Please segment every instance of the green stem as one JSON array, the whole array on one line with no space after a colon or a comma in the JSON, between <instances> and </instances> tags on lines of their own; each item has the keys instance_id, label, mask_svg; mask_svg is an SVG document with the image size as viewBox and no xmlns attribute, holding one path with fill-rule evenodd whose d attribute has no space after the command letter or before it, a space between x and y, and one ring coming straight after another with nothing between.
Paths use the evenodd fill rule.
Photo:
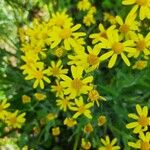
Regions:
<instances>
[{"instance_id":1,"label":"green stem","mask_svg":"<svg viewBox=\"0 0 150 150\"><path fill-rule=\"evenodd\" d=\"M77 150L80 137L80 134L77 134L75 137L75 142L73 148L73 150Z\"/></svg>"}]
</instances>

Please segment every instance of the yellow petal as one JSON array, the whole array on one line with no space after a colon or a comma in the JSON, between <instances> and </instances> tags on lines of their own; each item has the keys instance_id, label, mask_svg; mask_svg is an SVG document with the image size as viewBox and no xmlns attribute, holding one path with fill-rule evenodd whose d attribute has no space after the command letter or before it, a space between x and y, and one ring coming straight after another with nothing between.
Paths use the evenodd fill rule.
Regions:
<instances>
[{"instance_id":1,"label":"yellow petal","mask_svg":"<svg viewBox=\"0 0 150 150\"><path fill-rule=\"evenodd\" d=\"M117 58L117 54L114 54L111 58L108 65L108 68L112 68L115 64Z\"/></svg>"},{"instance_id":2,"label":"yellow petal","mask_svg":"<svg viewBox=\"0 0 150 150\"><path fill-rule=\"evenodd\" d=\"M130 63L127 57L126 57L124 53L121 53L121 56L123 60L126 64L128 66L130 66Z\"/></svg>"},{"instance_id":3,"label":"yellow petal","mask_svg":"<svg viewBox=\"0 0 150 150\"><path fill-rule=\"evenodd\" d=\"M127 123L126 128L130 129L135 127L138 126L138 122L133 122L128 124Z\"/></svg>"},{"instance_id":4,"label":"yellow petal","mask_svg":"<svg viewBox=\"0 0 150 150\"><path fill-rule=\"evenodd\" d=\"M110 51L106 53L101 56L100 57L101 62L102 61L107 59L113 55L114 51Z\"/></svg>"}]
</instances>

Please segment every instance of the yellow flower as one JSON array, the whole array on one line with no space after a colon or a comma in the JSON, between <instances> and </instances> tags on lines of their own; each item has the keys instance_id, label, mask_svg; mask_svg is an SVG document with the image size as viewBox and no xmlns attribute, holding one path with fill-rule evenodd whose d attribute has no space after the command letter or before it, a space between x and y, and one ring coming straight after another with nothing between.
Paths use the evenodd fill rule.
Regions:
<instances>
[{"instance_id":1,"label":"yellow flower","mask_svg":"<svg viewBox=\"0 0 150 150\"><path fill-rule=\"evenodd\" d=\"M136 63L131 67L134 69L142 70L147 67L148 62L144 60L140 60L136 61Z\"/></svg>"},{"instance_id":2,"label":"yellow flower","mask_svg":"<svg viewBox=\"0 0 150 150\"><path fill-rule=\"evenodd\" d=\"M139 133L139 132L148 130L148 126L150 125L150 117L146 116L148 115L148 107L146 106L145 105L142 109L141 107L138 103L136 106L136 110L138 114L139 115L137 115L133 113L129 114L128 117L133 119L138 121L135 121L126 125L127 128L130 129L134 128L133 133Z\"/></svg>"},{"instance_id":3,"label":"yellow flower","mask_svg":"<svg viewBox=\"0 0 150 150\"><path fill-rule=\"evenodd\" d=\"M43 80L47 82L47 83L51 83L50 82L49 78L44 75L46 74L47 76L47 70L44 70L44 63L40 63L38 66L38 68L35 67L34 69L30 70L30 72L28 72L28 76L24 79L29 80L36 78L34 79L36 79L33 85L33 88L35 88L40 84L41 89L44 89L44 84Z\"/></svg>"},{"instance_id":4,"label":"yellow flower","mask_svg":"<svg viewBox=\"0 0 150 150\"><path fill-rule=\"evenodd\" d=\"M116 16L116 22L120 25L119 30L126 38L130 38L130 34L137 30L138 30L138 23L139 22L135 21L136 17L136 13L134 13L130 12L127 16L124 22L123 20L120 16Z\"/></svg>"},{"instance_id":5,"label":"yellow flower","mask_svg":"<svg viewBox=\"0 0 150 150\"><path fill-rule=\"evenodd\" d=\"M104 12L104 21L107 21L111 23L112 24L116 24L116 21L115 16L114 16L111 14L107 12Z\"/></svg>"},{"instance_id":6,"label":"yellow flower","mask_svg":"<svg viewBox=\"0 0 150 150\"><path fill-rule=\"evenodd\" d=\"M150 55L150 31L144 38L143 35L139 33L139 34L132 33L131 37L134 42L135 42L135 46L134 50L136 51L129 53L129 57L133 56L134 57L136 58L142 54L143 52L144 56Z\"/></svg>"},{"instance_id":7,"label":"yellow flower","mask_svg":"<svg viewBox=\"0 0 150 150\"><path fill-rule=\"evenodd\" d=\"M50 35L50 41L52 41L51 48L55 48L57 46L61 43L63 43L65 49L67 50L71 50L71 46L75 48L79 46L80 46L76 41L76 39L81 39L79 38L83 39L80 37L87 35L83 32L76 32L81 26L82 25L78 24L72 27L66 27L62 28L58 27L54 27L54 28Z\"/></svg>"},{"instance_id":8,"label":"yellow flower","mask_svg":"<svg viewBox=\"0 0 150 150\"><path fill-rule=\"evenodd\" d=\"M77 112L73 115L73 118L77 118L81 115L83 114L85 116L90 119L92 118L91 111L88 109L91 108L93 105L93 103L89 103L85 104L83 101L83 97L79 97L79 99L75 99L75 101L76 107L71 107L70 110L75 111Z\"/></svg>"},{"instance_id":9,"label":"yellow flower","mask_svg":"<svg viewBox=\"0 0 150 150\"><path fill-rule=\"evenodd\" d=\"M65 27L69 27L73 25L72 18L70 17L66 14L66 10L61 12L57 12L54 14L53 12L52 17L53 18L51 18L49 23L54 26Z\"/></svg>"},{"instance_id":10,"label":"yellow flower","mask_svg":"<svg viewBox=\"0 0 150 150\"><path fill-rule=\"evenodd\" d=\"M100 63L100 59L99 56L98 56L101 50L99 46L100 45L95 45L93 49L89 46L87 46L87 49L88 53L84 52L77 53L75 56L70 55L67 57L71 60L67 63L70 65L74 64L78 66L82 66L83 68L86 72L90 72L98 68Z\"/></svg>"},{"instance_id":11,"label":"yellow flower","mask_svg":"<svg viewBox=\"0 0 150 150\"><path fill-rule=\"evenodd\" d=\"M66 96L68 97L61 96L63 97L59 97L61 98L56 100L57 106L61 109L59 110L67 111L68 107L70 109L71 106L74 105L74 104L70 98L71 97Z\"/></svg>"},{"instance_id":12,"label":"yellow flower","mask_svg":"<svg viewBox=\"0 0 150 150\"><path fill-rule=\"evenodd\" d=\"M93 127L91 123L87 123L89 124L85 125L84 130L84 132L90 134L92 131L93 133Z\"/></svg>"},{"instance_id":13,"label":"yellow flower","mask_svg":"<svg viewBox=\"0 0 150 150\"><path fill-rule=\"evenodd\" d=\"M81 147L85 150L89 150L91 147L91 142L88 141L83 138L82 137L81 143Z\"/></svg>"},{"instance_id":14,"label":"yellow flower","mask_svg":"<svg viewBox=\"0 0 150 150\"><path fill-rule=\"evenodd\" d=\"M134 52L134 49L131 47L135 45L134 44L132 40L127 40L123 42L121 41L122 39L118 32L119 31L112 31L114 32L110 32L108 36L108 39L101 39L102 45L103 43L103 48L108 49L109 49L109 52L107 52L101 56L100 55L100 60L102 61L108 59L110 57L111 57L108 64L108 68L112 68L115 64L118 56L121 55L121 57L127 66L130 66L130 63L126 55L125 56L125 52L132 52L130 51Z\"/></svg>"},{"instance_id":15,"label":"yellow flower","mask_svg":"<svg viewBox=\"0 0 150 150\"><path fill-rule=\"evenodd\" d=\"M10 106L10 103L7 103L7 99L3 99L5 100L0 100L0 121L2 119L3 120L7 114L7 113L6 109Z\"/></svg>"},{"instance_id":16,"label":"yellow flower","mask_svg":"<svg viewBox=\"0 0 150 150\"><path fill-rule=\"evenodd\" d=\"M53 61L51 61L51 67L48 67L47 74L50 76L51 75L55 77L60 78L60 75L67 74L68 73L68 69L61 69L63 68L62 61L60 60L56 63Z\"/></svg>"},{"instance_id":17,"label":"yellow flower","mask_svg":"<svg viewBox=\"0 0 150 150\"><path fill-rule=\"evenodd\" d=\"M135 10L133 11L137 11L138 7L139 9L139 14L140 20L144 20L142 19L146 18L150 19L150 4L149 6L150 0L123 0L122 3L122 4L126 5L130 5L134 4L133 9L132 7L132 11Z\"/></svg>"},{"instance_id":18,"label":"yellow flower","mask_svg":"<svg viewBox=\"0 0 150 150\"><path fill-rule=\"evenodd\" d=\"M89 10L91 6L91 2L90 4L89 0L80 0L77 5L77 8L80 10L84 10L82 11Z\"/></svg>"},{"instance_id":19,"label":"yellow flower","mask_svg":"<svg viewBox=\"0 0 150 150\"><path fill-rule=\"evenodd\" d=\"M25 103L30 103L31 101L31 97L30 97L26 95L22 95L22 101L25 105Z\"/></svg>"},{"instance_id":20,"label":"yellow flower","mask_svg":"<svg viewBox=\"0 0 150 150\"><path fill-rule=\"evenodd\" d=\"M103 125L106 123L106 117L102 115L98 117L98 126L102 126Z\"/></svg>"},{"instance_id":21,"label":"yellow flower","mask_svg":"<svg viewBox=\"0 0 150 150\"><path fill-rule=\"evenodd\" d=\"M48 121L54 120L57 116L57 114L53 113L49 113L46 117Z\"/></svg>"},{"instance_id":22,"label":"yellow flower","mask_svg":"<svg viewBox=\"0 0 150 150\"><path fill-rule=\"evenodd\" d=\"M54 54L58 57L60 58L61 57L64 55L64 51L66 51L62 48L64 47L60 47L56 49Z\"/></svg>"},{"instance_id":23,"label":"yellow flower","mask_svg":"<svg viewBox=\"0 0 150 150\"><path fill-rule=\"evenodd\" d=\"M97 11L95 6L94 6L90 7L90 8L88 12L88 14L95 14L96 12Z\"/></svg>"},{"instance_id":24,"label":"yellow flower","mask_svg":"<svg viewBox=\"0 0 150 150\"><path fill-rule=\"evenodd\" d=\"M93 14L87 13L87 15L85 17L84 15L83 22L86 26L91 26L91 25L96 23L95 19L93 15Z\"/></svg>"},{"instance_id":25,"label":"yellow flower","mask_svg":"<svg viewBox=\"0 0 150 150\"><path fill-rule=\"evenodd\" d=\"M40 93L35 93L34 95L37 100L40 101L44 100L48 97L44 94Z\"/></svg>"},{"instance_id":26,"label":"yellow flower","mask_svg":"<svg viewBox=\"0 0 150 150\"><path fill-rule=\"evenodd\" d=\"M117 26L113 25L111 26L107 29L104 28L103 24L100 23L99 26L99 31L101 32L97 33L94 33L89 36L89 37L93 39L92 42L92 44L97 44L95 43L101 42L101 38L103 38L107 39L108 38L108 34L112 32L115 28Z\"/></svg>"},{"instance_id":27,"label":"yellow flower","mask_svg":"<svg viewBox=\"0 0 150 150\"><path fill-rule=\"evenodd\" d=\"M104 100L105 101L107 100L103 97L99 95L98 91L93 89L94 90L89 91L88 96L89 100L92 102L96 102L96 103L99 108L99 100Z\"/></svg>"},{"instance_id":28,"label":"yellow flower","mask_svg":"<svg viewBox=\"0 0 150 150\"><path fill-rule=\"evenodd\" d=\"M72 118L65 118L64 123L64 125L67 125L68 127L72 127L77 124L77 121Z\"/></svg>"},{"instance_id":29,"label":"yellow flower","mask_svg":"<svg viewBox=\"0 0 150 150\"><path fill-rule=\"evenodd\" d=\"M99 149L97 150L119 150L120 148L120 146L115 146L115 145L117 141L117 140L115 137L111 142L109 136L106 136L105 141L102 137L101 140L101 141L104 146L99 147Z\"/></svg>"},{"instance_id":30,"label":"yellow flower","mask_svg":"<svg viewBox=\"0 0 150 150\"><path fill-rule=\"evenodd\" d=\"M141 132L139 136L140 139L139 140L138 139L136 143L132 142L128 142L128 145L131 147L142 150L150 150L150 132L146 132L145 136L143 132Z\"/></svg>"},{"instance_id":31,"label":"yellow flower","mask_svg":"<svg viewBox=\"0 0 150 150\"><path fill-rule=\"evenodd\" d=\"M27 114L26 113L18 114L18 110L17 110L13 113L10 112L8 113L7 114L5 122L7 123L7 125L13 128L21 128L21 127L25 121L26 119L23 117Z\"/></svg>"},{"instance_id":32,"label":"yellow flower","mask_svg":"<svg viewBox=\"0 0 150 150\"><path fill-rule=\"evenodd\" d=\"M61 135L60 134L60 128L59 127L56 127L52 128L52 135L55 136Z\"/></svg>"},{"instance_id":33,"label":"yellow flower","mask_svg":"<svg viewBox=\"0 0 150 150\"><path fill-rule=\"evenodd\" d=\"M93 77L91 76L85 77L87 78L81 79L83 78L82 76L83 72L83 68L79 66L75 67L76 66L71 66L71 74L72 72L73 79L72 79L69 77L65 75L61 75L61 78L65 81L61 81L60 84L64 89L64 94L67 95L69 94L70 98L75 98L76 96L80 96L82 94L87 94L89 90L90 90L94 87L92 85L88 85L93 81Z\"/></svg>"},{"instance_id":34,"label":"yellow flower","mask_svg":"<svg viewBox=\"0 0 150 150\"><path fill-rule=\"evenodd\" d=\"M51 87L51 91L56 93L56 97L62 97L64 95L63 92L63 88L60 84L59 80L56 80L56 85L52 85Z\"/></svg>"}]
</instances>

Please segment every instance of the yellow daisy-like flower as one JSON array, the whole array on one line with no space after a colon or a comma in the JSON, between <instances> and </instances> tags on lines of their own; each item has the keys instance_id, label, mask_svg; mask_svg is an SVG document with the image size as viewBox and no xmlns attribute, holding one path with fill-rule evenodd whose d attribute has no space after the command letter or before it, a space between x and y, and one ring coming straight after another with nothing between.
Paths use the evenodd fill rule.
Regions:
<instances>
[{"instance_id":1,"label":"yellow daisy-like flower","mask_svg":"<svg viewBox=\"0 0 150 150\"><path fill-rule=\"evenodd\" d=\"M97 33L94 33L89 36L92 40L93 38L92 43L93 44L97 44L95 43L101 42L101 38L103 38L107 39L109 33L113 31L114 30L116 26L114 25L111 26L107 29L104 28L103 24L100 23L99 26L99 31L101 32Z\"/></svg>"},{"instance_id":2,"label":"yellow daisy-like flower","mask_svg":"<svg viewBox=\"0 0 150 150\"><path fill-rule=\"evenodd\" d=\"M110 58L108 65L108 68L112 68L115 64L118 56L121 55L121 57L127 66L130 66L130 64L129 60L125 54L125 52L129 52L128 53L132 51L133 52L134 52L134 48L131 47L134 46L134 42L131 40L127 40L123 42L122 43L122 38L119 34L118 31L112 31L114 32L110 32L107 36L108 36L108 39L103 39L105 38L101 39L101 40L103 47L103 48L107 49L111 49L109 50L111 51L107 52L101 56L100 55L100 60L102 61L107 59Z\"/></svg>"},{"instance_id":3,"label":"yellow daisy-like flower","mask_svg":"<svg viewBox=\"0 0 150 150\"><path fill-rule=\"evenodd\" d=\"M51 87L51 91L56 93L56 97L61 97L65 94L63 92L63 88L60 84L60 81L58 80L56 80L56 85L52 85Z\"/></svg>"},{"instance_id":4,"label":"yellow daisy-like flower","mask_svg":"<svg viewBox=\"0 0 150 150\"><path fill-rule=\"evenodd\" d=\"M100 63L100 59L99 56L98 56L101 50L99 46L100 45L95 45L93 49L89 46L87 46L87 49L88 53L84 52L77 53L75 56L70 55L67 57L71 60L67 63L70 65L75 64L73 65L82 66L86 72L90 72L98 68Z\"/></svg>"},{"instance_id":5,"label":"yellow daisy-like flower","mask_svg":"<svg viewBox=\"0 0 150 150\"><path fill-rule=\"evenodd\" d=\"M120 16L116 16L116 22L120 25L119 30L123 35L124 36L128 38L130 38L130 33L134 32L134 31L138 30L138 23L139 22L135 21L136 17L136 13L134 13L130 12L127 16L124 22L123 20Z\"/></svg>"},{"instance_id":6,"label":"yellow daisy-like flower","mask_svg":"<svg viewBox=\"0 0 150 150\"><path fill-rule=\"evenodd\" d=\"M89 0L80 0L77 5L77 8L80 10L84 10L82 11L89 10L91 6L91 2L90 4Z\"/></svg>"},{"instance_id":7,"label":"yellow daisy-like flower","mask_svg":"<svg viewBox=\"0 0 150 150\"><path fill-rule=\"evenodd\" d=\"M107 120L106 121L106 116L102 115L100 116L99 116L97 120L98 122L98 126L101 126L105 124Z\"/></svg>"},{"instance_id":8,"label":"yellow daisy-like flower","mask_svg":"<svg viewBox=\"0 0 150 150\"><path fill-rule=\"evenodd\" d=\"M7 99L3 99L5 100L1 100L0 103L0 121L2 119L3 120L7 114L6 108L7 109L10 105L10 103L7 103Z\"/></svg>"},{"instance_id":9,"label":"yellow daisy-like flower","mask_svg":"<svg viewBox=\"0 0 150 150\"><path fill-rule=\"evenodd\" d=\"M105 101L107 100L103 97L99 95L98 91L93 89L94 90L89 91L88 97L91 102L96 102L97 106L99 107L99 100L104 100Z\"/></svg>"},{"instance_id":10,"label":"yellow daisy-like flower","mask_svg":"<svg viewBox=\"0 0 150 150\"><path fill-rule=\"evenodd\" d=\"M122 3L122 4L127 5L133 5L134 3L134 5L131 11L137 11L138 7L139 9L139 14L140 20L142 20L146 18L150 19L150 0L123 0Z\"/></svg>"},{"instance_id":11,"label":"yellow daisy-like flower","mask_svg":"<svg viewBox=\"0 0 150 150\"><path fill-rule=\"evenodd\" d=\"M138 121L135 121L126 125L126 128L130 129L134 128L133 133L141 133L139 132L148 130L148 126L150 126L150 117L146 116L148 115L148 107L146 106L145 105L142 109L141 107L138 103L136 106L136 110L138 114L139 115L137 115L133 113L129 114L128 117L133 119Z\"/></svg>"},{"instance_id":12,"label":"yellow daisy-like flower","mask_svg":"<svg viewBox=\"0 0 150 150\"><path fill-rule=\"evenodd\" d=\"M134 41L136 46L135 47L135 51L133 53L129 53L129 57L133 56L133 57L137 58L142 52L145 56L150 55L150 32L144 37L142 34L138 33L139 34L132 33L132 36L131 37L133 41Z\"/></svg>"},{"instance_id":13,"label":"yellow daisy-like flower","mask_svg":"<svg viewBox=\"0 0 150 150\"><path fill-rule=\"evenodd\" d=\"M61 135L60 134L60 128L59 127L56 127L52 128L52 135L55 136Z\"/></svg>"},{"instance_id":14,"label":"yellow daisy-like flower","mask_svg":"<svg viewBox=\"0 0 150 150\"><path fill-rule=\"evenodd\" d=\"M114 24L116 24L116 20L115 16L114 16L111 14L107 12L104 12L104 21L108 21L109 22L113 25Z\"/></svg>"},{"instance_id":15,"label":"yellow daisy-like flower","mask_svg":"<svg viewBox=\"0 0 150 150\"><path fill-rule=\"evenodd\" d=\"M76 98L74 97L79 96L82 94L87 94L93 87L94 86L90 85L93 80L93 76L89 76L83 79L82 80L83 76L82 78L83 70L84 69L80 66L74 67L76 66L71 66L71 71L73 78L73 79L68 76L64 75L61 75L61 78L65 81L61 81L60 84L64 89L64 93L65 95L69 95L71 99L72 98Z\"/></svg>"},{"instance_id":16,"label":"yellow daisy-like flower","mask_svg":"<svg viewBox=\"0 0 150 150\"><path fill-rule=\"evenodd\" d=\"M89 123L85 125L84 130L85 133L90 134L92 131L93 133L93 127L91 123Z\"/></svg>"},{"instance_id":17,"label":"yellow daisy-like flower","mask_svg":"<svg viewBox=\"0 0 150 150\"><path fill-rule=\"evenodd\" d=\"M39 101L42 101L46 99L48 97L44 94L40 93L36 93L34 94L35 98Z\"/></svg>"},{"instance_id":18,"label":"yellow daisy-like flower","mask_svg":"<svg viewBox=\"0 0 150 150\"><path fill-rule=\"evenodd\" d=\"M142 150L150 150L150 132L146 132L145 136L143 132L141 132L139 136L140 139L136 142L135 143L133 142L128 142L128 145L131 147Z\"/></svg>"},{"instance_id":19,"label":"yellow daisy-like flower","mask_svg":"<svg viewBox=\"0 0 150 150\"><path fill-rule=\"evenodd\" d=\"M27 113L17 114L20 112L17 110L13 113L9 112L8 114L7 112L6 120L5 121L9 127L16 128L21 128L21 126L22 126L26 119L24 118L26 114Z\"/></svg>"},{"instance_id":20,"label":"yellow daisy-like flower","mask_svg":"<svg viewBox=\"0 0 150 150\"><path fill-rule=\"evenodd\" d=\"M142 70L147 67L148 62L144 60L140 60L136 61L136 63L131 67L134 69Z\"/></svg>"},{"instance_id":21,"label":"yellow daisy-like flower","mask_svg":"<svg viewBox=\"0 0 150 150\"><path fill-rule=\"evenodd\" d=\"M76 108L75 106L70 108L72 111L76 111L76 112L73 116L73 118L77 118L81 115L83 114L85 116L90 119L92 118L91 111L88 109L91 108L93 105L93 103L89 103L85 104L83 100L83 97L79 97L79 99L75 99Z\"/></svg>"},{"instance_id":22,"label":"yellow daisy-like flower","mask_svg":"<svg viewBox=\"0 0 150 150\"><path fill-rule=\"evenodd\" d=\"M68 73L68 69L62 69L63 67L62 62L60 59L56 64L55 61L51 61L51 67L48 67L47 73L50 77L51 75L55 77L60 78L60 75L67 74Z\"/></svg>"},{"instance_id":23,"label":"yellow daisy-like flower","mask_svg":"<svg viewBox=\"0 0 150 150\"><path fill-rule=\"evenodd\" d=\"M65 27L69 27L73 25L72 18L68 16L70 15L66 14L66 10L61 12L52 13L52 18L50 20L49 24L53 25L54 26Z\"/></svg>"},{"instance_id":24,"label":"yellow daisy-like flower","mask_svg":"<svg viewBox=\"0 0 150 150\"><path fill-rule=\"evenodd\" d=\"M43 80L47 82L47 83L51 83L50 82L49 78L44 75L46 74L47 76L47 70L44 70L44 63L41 62L38 66L38 68L34 67L36 68L30 70L28 73L28 75L25 79L27 80L36 79L33 85L33 88L35 88L40 84L41 89L44 89L44 84Z\"/></svg>"},{"instance_id":25,"label":"yellow daisy-like flower","mask_svg":"<svg viewBox=\"0 0 150 150\"><path fill-rule=\"evenodd\" d=\"M71 106L75 105L74 104L70 98L71 97L65 96L67 97L63 96L61 97L59 97L61 98L56 100L57 106L59 106L60 110L67 111L68 107L70 110Z\"/></svg>"},{"instance_id":26,"label":"yellow daisy-like flower","mask_svg":"<svg viewBox=\"0 0 150 150\"><path fill-rule=\"evenodd\" d=\"M102 137L101 140L101 141L104 146L99 147L99 149L97 150L119 150L120 148L120 146L115 146L116 142L117 144L117 140L115 137L111 142L109 136L106 136L105 141Z\"/></svg>"},{"instance_id":27,"label":"yellow daisy-like flower","mask_svg":"<svg viewBox=\"0 0 150 150\"><path fill-rule=\"evenodd\" d=\"M55 119L57 116L57 114L55 113L48 113L47 117L46 115L47 121L51 121Z\"/></svg>"},{"instance_id":28,"label":"yellow daisy-like flower","mask_svg":"<svg viewBox=\"0 0 150 150\"><path fill-rule=\"evenodd\" d=\"M81 142L81 146L83 149L84 150L89 150L91 147L91 142L88 141L83 138L82 138Z\"/></svg>"},{"instance_id":29,"label":"yellow daisy-like flower","mask_svg":"<svg viewBox=\"0 0 150 150\"><path fill-rule=\"evenodd\" d=\"M25 103L30 103L31 101L31 97L30 97L27 95L22 95L22 101L25 105Z\"/></svg>"},{"instance_id":30,"label":"yellow daisy-like flower","mask_svg":"<svg viewBox=\"0 0 150 150\"><path fill-rule=\"evenodd\" d=\"M64 125L67 125L67 127L72 127L77 124L77 121L72 118L65 118L64 123Z\"/></svg>"},{"instance_id":31,"label":"yellow daisy-like flower","mask_svg":"<svg viewBox=\"0 0 150 150\"><path fill-rule=\"evenodd\" d=\"M87 14L85 17L84 15L83 22L86 26L91 26L91 25L96 23L95 19L93 15L94 14L88 13Z\"/></svg>"},{"instance_id":32,"label":"yellow daisy-like flower","mask_svg":"<svg viewBox=\"0 0 150 150\"><path fill-rule=\"evenodd\" d=\"M82 32L76 32L81 26L82 25L78 24L72 27L66 27L62 28L58 27L54 27L53 30L50 35L50 41L52 41L51 48L55 48L57 46L62 42L63 44L65 49L67 50L71 50L71 46L75 48L76 46L77 48L79 44L76 41L76 39L80 39L81 37L86 35L86 33Z\"/></svg>"}]
</instances>

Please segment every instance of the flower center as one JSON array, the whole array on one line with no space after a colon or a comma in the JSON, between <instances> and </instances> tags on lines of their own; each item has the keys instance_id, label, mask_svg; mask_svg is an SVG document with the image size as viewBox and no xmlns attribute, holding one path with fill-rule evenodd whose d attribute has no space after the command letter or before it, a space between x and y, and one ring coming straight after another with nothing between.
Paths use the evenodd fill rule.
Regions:
<instances>
[{"instance_id":1,"label":"flower center","mask_svg":"<svg viewBox=\"0 0 150 150\"><path fill-rule=\"evenodd\" d=\"M127 24L123 24L122 26L121 24L120 30L122 33L127 34L129 30L129 26Z\"/></svg>"},{"instance_id":2,"label":"flower center","mask_svg":"<svg viewBox=\"0 0 150 150\"><path fill-rule=\"evenodd\" d=\"M87 58L87 63L88 61L89 65L94 65L98 63L98 57L96 55L90 54L89 54Z\"/></svg>"},{"instance_id":3,"label":"flower center","mask_svg":"<svg viewBox=\"0 0 150 150\"><path fill-rule=\"evenodd\" d=\"M67 99L63 99L62 102L64 106L67 106L69 102L68 101Z\"/></svg>"},{"instance_id":4,"label":"flower center","mask_svg":"<svg viewBox=\"0 0 150 150\"><path fill-rule=\"evenodd\" d=\"M111 144L109 144L106 146L106 150L112 150L112 148Z\"/></svg>"},{"instance_id":5,"label":"flower center","mask_svg":"<svg viewBox=\"0 0 150 150\"><path fill-rule=\"evenodd\" d=\"M138 121L140 125L145 126L147 126L149 123L149 121L147 117L141 116Z\"/></svg>"},{"instance_id":6,"label":"flower center","mask_svg":"<svg viewBox=\"0 0 150 150\"><path fill-rule=\"evenodd\" d=\"M106 39L107 39L107 33L105 31L101 33L100 36Z\"/></svg>"},{"instance_id":7,"label":"flower center","mask_svg":"<svg viewBox=\"0 0 150 150\"><path fill-rule=\"evenodd\" d=\"M78 112L83 113L87 110L86 109L85 106L81 106L78 108Z\"/></svg>"},{"instance_id":8,"label":"flower center","mask_svg":"<svg viewBox=\"0 0 150 150\"><path fill-rule=\"evenodd\" d=\"M149 142L142 141L141 144L141 150L150 150L150 146Z\"/></svg>"},{"instance_id":9,"label":"flower center","mask_svg":"<svg viewBox=\"0 0 150 150\"><path fill-rule=\"evenodd\" d=\"M147 0L136 0L136 2L137 4L143 6L141 5L146 5L147 4Z\"/></svg>"},{"instance_id":10,"label":"flower center","mask_svg":"<svg viewBox=\"0 0 150 150\"><path fill-rule=\"evenodd\" d=\"M58 85L55 87L55 89L57 92L61 92L62 90L62 86Z\"/></svg>"},{"instance_id":11,"label":"flower center","mask_svg":"<svg viewBox=\"0 0 150 150\"><path fill-rule=\"evenodd\" d=\"M17 118L15 117L14 117L10 118L11 125L12 124L16 124L17 122Z\"/></svg>"},{"instance_id":12,"label":"flower center","mask_svg":"<svg viewBox=\"0 0 150 150\"><path fill-rule=\"evenodd\" d=\"M62 29L60 33L60 37L63 39L66 39L70 37L72 33L71 29L67 28L63 29Z\"/></svg>"},{"instance_id":13,"label":"flower center","mask_svg":"<svg viewBox=\"0 0 150 150\"><path fill-rule=\"evenodd\" d=\"M123 44L118 42L115 42L112 46L112 50L117 54L123 53L122 52L124 48Z\"/></svg>"},{"instance_id":14,"label":"flower center","mask_svg":"<svg viewBox=\"0 0 150 150\"><path fill-rule=\"evenodd\" d=\"M3 110L3 106L1 104L0 106L0 112L4 111Z\"/></svg>"},{"instance_id":15,"label":"flower center","mask_svg":"<svg viewBox=\"0 0 150 150\"><path fill-rule=\"evenodd\" d=\"M139 51L142 51L146 46L146 44L144 40L141 40L137 42L137 46L136 46Z\"/></svg>"},{"instance_id":16,"label":"flower center","mask_svg":"<svg viewBox=\"0 0 150 150\"><path fill-rule=\"evenodd\" d=\"M59 68L58 67L54 67L52 70L53 77L54 76L60 75L59 74Z\"/></svg>"},{"instance_id":17,"label":"flower center","mask_svg":"<svg viewBox=\"0 0 150 150\"><path fill-rule=\"evenodd\" d=\"M39 80L43 79L43 75L42 71L36 71L35 74L35 78Z\"/></svg>"},{"instance_id":18,"label":"flower center","mask_svg":"<svg viewBox=\"0 0 150 150\"><path fill-rule=\"evenodd\" d=\"M77 90L80 90L82 88L83 84L81 80L79 79L74 79L72 82L72 87Z\"/></svg>"}]
</instances>

